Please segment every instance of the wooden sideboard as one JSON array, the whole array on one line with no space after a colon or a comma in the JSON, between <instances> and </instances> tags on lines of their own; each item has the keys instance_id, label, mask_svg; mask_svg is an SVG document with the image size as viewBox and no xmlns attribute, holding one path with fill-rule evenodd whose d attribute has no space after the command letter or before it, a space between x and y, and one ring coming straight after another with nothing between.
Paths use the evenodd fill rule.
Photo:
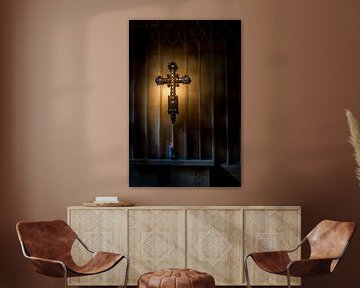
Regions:
<instances>
[{"instance_id":1,"label":"wooden sideboard","mask_svg":"<svg viewBox=\"0 0 360 288\"><path fill-rule=\"evenodd\" d=\"M246 285L243 270L243 257L251 252L294 248L301 241L301 208L297 206L146 206L124 207L106 207L92 208L79 206L68 207L68 223L91 249L127 253L130 259L129 285L136 285L140 275L146 272L167 268L181 268L186 267L210 273L214 276L217 285L227 285L231 286ZM117 267L105 273L92 276L70 278L69 285L122 285L125 268L125 263L121 263ZM255 266L253 262L249 261L250 280L253 285L286 285L286 277L265 273ZM78 243L74 244L72 252L74 259L80 263L84 263L88 256ZM291 281L296 285L300 285L300 280L296 277ZM293 256L300 259L301 250L299 250Z\"/></svg>"}]
</instances>

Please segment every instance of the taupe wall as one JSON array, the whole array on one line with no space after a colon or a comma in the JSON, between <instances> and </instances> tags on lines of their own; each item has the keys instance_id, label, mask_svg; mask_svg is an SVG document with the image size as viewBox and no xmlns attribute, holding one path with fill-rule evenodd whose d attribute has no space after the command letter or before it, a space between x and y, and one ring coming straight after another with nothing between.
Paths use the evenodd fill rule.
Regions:
<instances>
[{"instance_id":1,"label":"taupe wall","mask_svg":"<svg viewBox=\"0 0 360 288\"><path fill-rule=\"evenodd\" d=\"M263 1L199 0L195 1L75 0L64 1L38 0L3 0L0 4L1 59L0 88L1 167L0 274L1 287L62 287L62 281L44 278L33 273L30 265L21 256L15 233L15 223L20 220L66 218L66 207L91 200L96 195L118 194L122 199L134 201L140 205L301 205L303 209L303 234L321 219L327 218L360 221L360 188L354 176L354 163L351 146L347 143L348 132L343 108L350 108L360 119L360 1L301 0L297 1ZM128 189L128 19L242 19L242 114L243 188L237 189ZM329 277L304 280L304 287L343 287L340 281L345 281L347 287L357 287L360 236L356 235L348 253L335 274Z\"/></svg>"}]
</instances>

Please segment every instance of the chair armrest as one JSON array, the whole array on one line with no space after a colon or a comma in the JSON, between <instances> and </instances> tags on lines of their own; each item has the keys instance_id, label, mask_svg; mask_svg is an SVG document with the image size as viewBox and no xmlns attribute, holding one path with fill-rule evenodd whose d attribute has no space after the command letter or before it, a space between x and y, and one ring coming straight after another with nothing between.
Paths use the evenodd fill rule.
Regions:
<instances>
[{"instance_id":1,"label":"chair armrest","mask_svg":"<svg viewBox=\"0 0 360 288\"><path fill-rule=\"evenodd\" d=\"M317 275L326 274L328 274L332 272L332 265L333 261L338 261L338 258L320 258L316 259L307 259L291 261L287 266L287 270L290 276L297 276L297 277Z\"/></svg>"},{"instance_id":2,"label":"chair armrest","mask_svg":"<svg viewBox=\"0 0 360 288\"><path fill-rule=\"evenodd\" d=\"M55 264L60 264L61 266L65 265L62 261L51 259L44 258L31 256L27 256L25 257L33 261L47 262Z\"/></svg>"},{"instance_id":3,"label":"chair armrest","mask_svg":"<svg viewBox=\"0 0 360 288\"><path fill-rule=\"evenodd\" d=\"M91 253L96 253L88 247L79 237L80 236L76 235L76 238L87 251Z\"/></svg>"},{"instance_id":4,"label":"chair armrest","mask_svg":"<svg viewBox=\"0 0 360 288\"><path fill-rule=\"evenodd\" d=\"M279 250L277 251L271 251L257 252L253 252L248 254L247 257L252 256L250 257L254 257L253 258L261 255L266 257L288 255L288 251L286 250Z\"/></svg>"},{"instance_id":5,"label":"chair armrest","mask_svg":"<svg viewBox=\"0 0 360 288\"><path fill-rule=\"evenodd\" d=\"M286 252L290 253L294 252L304 244L307 240L306 236L305 238L303 238L299 244L294 248L293 249L285 250Z\"/></svg>"},{"instance_id":6,"label":"chair armrest","mask_svg":"<svg viewBox=\"0 0 360 288\"><path fill-rule=\"evenodd\" d=\"M306 237L301 240L301 241L296 247L292 249L288 249L273 251L256 252L249 253L244 259L248 258L252 254L260 253L265 254L265 253L270 254L278 253L276 254L290 253L294 252L298 249L306 242L307 238Z\"/></svg>"}]
</instances>

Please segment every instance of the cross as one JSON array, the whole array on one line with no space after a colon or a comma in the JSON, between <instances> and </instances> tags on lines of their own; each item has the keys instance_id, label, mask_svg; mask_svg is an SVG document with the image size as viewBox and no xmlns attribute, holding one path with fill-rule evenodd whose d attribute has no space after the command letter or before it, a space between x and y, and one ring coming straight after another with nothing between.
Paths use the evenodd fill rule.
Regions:
<instances>
[{"instance_id":1,"label":"cross","mask_svg":"<svg viewBox=\"0 0 360 288\"><path fill-rule=\"evenodd\" d=\"M170 93L168 96L168 114L170 114L170 116L172 124L174 124L176 120L176 114L179 114L178 105L178 97L176 94L176 87L179 87L179 84L190 84L191 80L189 76L185 74L184 76L179 77L179 75L175 73L178 68L177 64L173 61L169 63L168 68L171 74L167 74L167 78L163 78L162 76L158 76L154 79L157 85L162 85L167 84L168 87L170 87Z\"/></svg>"}]
</instances>

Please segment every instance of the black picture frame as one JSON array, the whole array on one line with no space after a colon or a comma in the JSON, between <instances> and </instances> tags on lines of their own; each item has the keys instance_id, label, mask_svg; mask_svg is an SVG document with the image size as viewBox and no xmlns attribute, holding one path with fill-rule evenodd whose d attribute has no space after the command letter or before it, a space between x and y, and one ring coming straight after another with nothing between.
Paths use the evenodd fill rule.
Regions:
<instances>
[{"instance_id":1,"label":"black picture frame","mask_svg":"<svg viewBox=\"0 0 360 288\"><path fill-rule=\"evenodd\" d=\"M129 187L241 187L241 181L241 20L129 20Z\"/></svg>"}]
</instances>

